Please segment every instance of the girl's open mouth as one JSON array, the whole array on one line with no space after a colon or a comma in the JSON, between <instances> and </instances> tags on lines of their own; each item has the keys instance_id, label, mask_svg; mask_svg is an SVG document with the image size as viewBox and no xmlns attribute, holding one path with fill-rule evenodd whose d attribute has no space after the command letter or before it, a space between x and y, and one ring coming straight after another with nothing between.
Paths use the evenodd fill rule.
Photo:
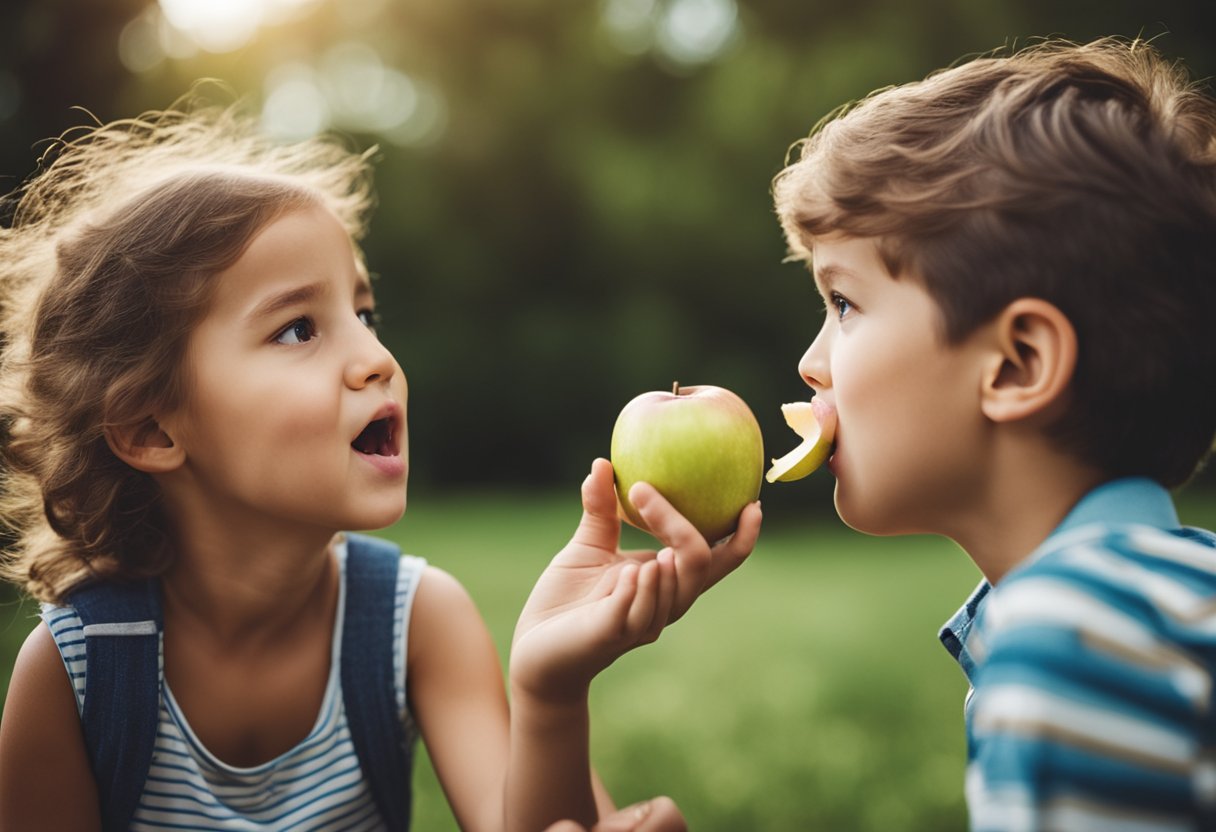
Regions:
<instances>
[{"instance_id":1,"label":"girl's open mouth","mask_svg":"<svg viewBox=\"0 0 1216 832\"><path fill-rule=\"evenodd\" d=\"M362 454L382 456L397 456L399 452L395 438L394 420L391 416L371 421L351 444L354 449Z\"/></svg>"}]
</instances>

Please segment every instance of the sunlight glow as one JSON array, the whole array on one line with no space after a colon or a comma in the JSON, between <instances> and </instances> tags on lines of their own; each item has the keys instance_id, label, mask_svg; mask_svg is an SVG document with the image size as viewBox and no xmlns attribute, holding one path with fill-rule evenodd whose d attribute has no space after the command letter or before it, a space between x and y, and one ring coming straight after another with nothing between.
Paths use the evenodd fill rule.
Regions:
<instances>
[{"instance_id":1,"label":"sunlight glow","mask_svg":"<svg viewBox=\"0 0 1216 832\"><path fill-rule=\"evenodd\" d=\"M263 77L261 120L267 133L284 140L298 140L332 129L376 135L393 144L417 147L434 143L446 129L449 115L446 97L435 85L414 77L391 65L372 44L355 38L333 44L318 54L300 54L294 59L274 65ZM158 0L129 22L120 33L118 48L123 65L133 73L150 73L168 61L196 59L200 53L233 51L247 44L262 27L280 23L312 10L324 0ZM354 14L382 8L386 0L345 0L344 8ZM0 74L0 119L4 112L5 91Z\"/></svg>"},{"instance_id":2,"label":"sunlight glow","mask_svg":"<svg viewBox=\"0 0 1216 832\"><path fill-rule=\"evenodd\" d=\"M331 128L377 134L395 144L419 146L433 142L446 127L447 111L444 99L433 87L385 64L379 53L369 44L357 40L334 45L326 52L317 66L298 62L280 66L266 77L262 117L263 127L269 134L287 140L301 139Z\"/></svg>"},{"instance_id":3,"label":"sunlight glow","mask_svg":"<svg viewBox=\"0 0 1216 832\"><path fill-rule=\"evenodd\" d=\"M320 0L158 0L165 18L170 25L193 40L202 49L212 52L227 52L240 48L250 41L261 26L279 23L310 10Z\"/></svg>"}]
</instances>

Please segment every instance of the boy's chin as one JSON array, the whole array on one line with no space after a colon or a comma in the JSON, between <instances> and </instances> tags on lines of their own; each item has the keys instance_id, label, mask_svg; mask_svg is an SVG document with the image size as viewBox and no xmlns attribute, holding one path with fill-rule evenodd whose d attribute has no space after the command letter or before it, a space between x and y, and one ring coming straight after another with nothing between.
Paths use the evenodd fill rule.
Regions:
<instances>
[{"instance_id":1,"label":"boy's chin","mask_svg":"<svg viewBox=\"0 0 1216 832\"><path fill-rule=\"evenodd\" d=\"M890 525L889 518L884 515L880 507L865 504L864 501L851 500L847 495L842 495L839 483L837 483L834 498L834 505L838 516L846 526L861 533L874 536L887 536L904 533Z\"/></svg>"}]
</instances>

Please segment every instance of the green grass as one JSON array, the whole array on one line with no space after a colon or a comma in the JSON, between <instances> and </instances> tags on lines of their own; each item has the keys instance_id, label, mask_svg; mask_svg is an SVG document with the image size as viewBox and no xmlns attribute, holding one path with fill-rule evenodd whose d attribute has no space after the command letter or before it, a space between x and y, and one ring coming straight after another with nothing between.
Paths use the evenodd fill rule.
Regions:
<instances>
[{"instance_id":1,"label":"green grass","mask_svg":"<svg viewBox=\"0 0 1216 832\"><path fill-rule=\"evenodd\" d=\"M833 522L816 527L771 523L749 563L707 595L656 644L621 659L593 687L593 755L596 766L620 804L664 792L676 798L695 830L878 829L939 830L964 826L961 789L964 752L961 719L964 679L934 635L979 577L964 555L947 542L923 538L898 541L862 537ZM480 604L501 651L507 647L516 614L535 575L569 535L578 514L574 500L541 502L491 499L411 506L412 519L394 532L407 549L426 556L460 578ZM424 766L419 774L418 829L455 829Z\"/></svg>"},{"instance_id":2,"label":"green grass","mask_svg":"<svg viewBox=\"0 0 1216 832\"><path fill-rule=\"evenodd\" d=\"M938 626L956 609L979 577L966 556L949 542L931 538L881 539L854 534L836 522L801 524L770 516L756 552L741 570L711 591L655 644L622 658L594 683L592 703L594 763L619 804L661 793L675 797L696 832L752 830L939 830L964 828L962 703L964 678L935 638ZM408 550L455 574L476 598L504 658L517 613L536 575L568 537L578 517L577 496L557 497L490 495L415 501L401 524L388 532ZM457 829L421 748L416 776L415 828L432 832ZM0 685L6 681L17 646L32 624L30 605L0 605ZM1216 515L1209 498L1183 506L1184 521L1213 527Z\"/></svg>"}]
</instances>

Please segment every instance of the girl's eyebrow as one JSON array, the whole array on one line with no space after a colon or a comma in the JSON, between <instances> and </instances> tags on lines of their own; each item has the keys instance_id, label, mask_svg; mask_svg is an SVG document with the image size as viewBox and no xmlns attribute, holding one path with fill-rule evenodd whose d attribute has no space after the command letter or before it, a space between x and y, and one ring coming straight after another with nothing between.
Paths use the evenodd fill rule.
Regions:
<instances>
[{"instance_id":1,"label":"girl's eyebrow","mask_svg":"<svg viewBox=\"0 0 1216 832\"><path fill-rule=\"evenodd\" d=\"M253 321L276 313L285 308L310 301L314 299L325 291L325 283L318 282L292 288L270 296L259 302L246 316L248 320Z\"/></svg>"}]
</instances>

